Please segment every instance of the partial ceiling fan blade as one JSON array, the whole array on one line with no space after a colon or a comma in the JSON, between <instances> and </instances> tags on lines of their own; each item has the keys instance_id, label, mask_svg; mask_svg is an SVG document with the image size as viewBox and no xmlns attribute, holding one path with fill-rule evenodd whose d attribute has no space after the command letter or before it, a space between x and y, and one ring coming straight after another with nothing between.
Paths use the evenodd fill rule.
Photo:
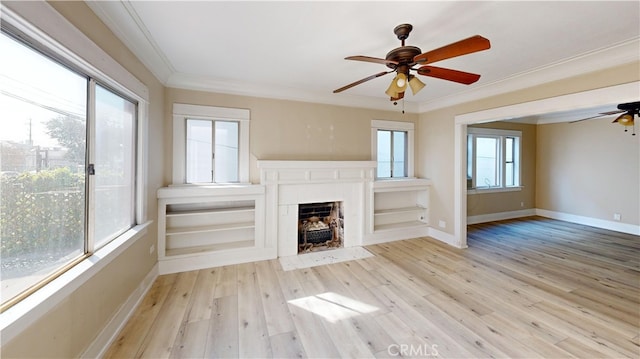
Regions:
<instances>
[{"instance_id":1,"label":"partial ceiling fan blade","mask_svg":"<svg viewBox=\"0 0 640 359\"><path fill-rule=\"evenodd\" d=\"M420 75L433 77L464 84L468 85L473 83L479 80L480 76L479 74L470 73L461 71L437 67L431 66L421 66L417 71Z\"/></svg>"},{"instance_id":2,"label":"partial ceiling fan blade","mask_svg":"<svg viewBox=\"0 0 640 359\"><path fill-rule=\"evenodd\" d=\"M489 40L479 35L476 35L469 38L444 46L440 48L423 53L414 57L414 62L421 64L426 64L476 52L489 49L491 46Z\"/></svg>"},{"instance_id":3,"label":"partial ceiling fan blade","mask_svg":"<svg viewBox=\"0 0 640 359\"><path fill-rule=\"evenodd\" d=\"M386 65L389 64L393 64L398 65L397 61L382 59L383 58L378 58L366 56L350 56L345 58L345 60L351 60L369 62L382 64Z\"/></svg>"},{"instance_id":4,"label":"partial ceiling fan blade","mask_svg":"<svg viewBox=\"0 0 640 359\"><path fill-rule=\"evenodd\" d=\"M614 110L616 111L612 111L600 113L597 115L581 119L572 121L568 122L570 123L575 123L598 118L612 115L625 112L624 110Z\"/></svg>"},{"instance_id":5,"label":"partial ceiling fan blade","mask_svg":"<svg viewBox=\"0 0 640 359\"><path fill-rule=\"evenodd\" d=\"M338 93L365 82L376 78L385 75L389 73L394 72L393 70L389 71L386 71L375 74L352 83L337 89L332 92L334 93Z\"/></svg>"}]
</instances>

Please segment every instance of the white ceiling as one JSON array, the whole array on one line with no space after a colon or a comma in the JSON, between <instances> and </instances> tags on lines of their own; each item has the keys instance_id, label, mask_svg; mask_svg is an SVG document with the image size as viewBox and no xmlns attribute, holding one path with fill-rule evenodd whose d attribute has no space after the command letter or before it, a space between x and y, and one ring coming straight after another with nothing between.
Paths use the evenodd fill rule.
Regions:
<instances>
[{"instance_id":1,"label":"white ceiling","mask_svg":"<svg viewBox=\"0 0 640 359\"><path fill-rule=\"evenodd\" d=\"M393 33L394 26L409 22L414 28L405 44L419 47L424 52L478 34L491 40L492 49L438 62L433 65L481 74L480 81L468 86L429 77L421 77L427 86L415 96L407 92L404 105L407 111L420 112L498 94L638 60L640 56L640 2L582 1L517 2L513 1L426 1L402 2L360 1L353 2L331 1L260 1L256 2L240 1L91 1L87 4L166 86L252 96L287 99L389 110L395 109L384 92L392 78L392 74L369 81L338 94L331 93L334 89L387 69L384 65L344 60L347 55L363 55L382 58L401 43Z\"/></svg>"}]
</instances>

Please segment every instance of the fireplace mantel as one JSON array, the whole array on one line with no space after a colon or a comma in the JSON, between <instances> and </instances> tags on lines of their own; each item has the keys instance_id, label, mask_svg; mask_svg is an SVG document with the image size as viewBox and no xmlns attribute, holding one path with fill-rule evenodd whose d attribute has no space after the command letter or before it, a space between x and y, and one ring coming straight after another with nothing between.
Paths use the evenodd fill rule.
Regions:
<instances>
[{"instance_id":1,"label":"fireplace mantel","mask_svg":"<svg viewBox=\"0 0 640 359\"><path fill-rule=\"evenodd\" d=\"M377 164L376 161L310 161L262 160L257 162L260 173L261 184L310 183L334 182L347 181L374 181L374 172Z\"/></svg>"},{"instance_id":2,"label":"fireplace mantel","mask_svg":"<svg viewBox=\"0 0 640 359\"><path fill-rule=\"evenodd\" d=\"M289 256L297 254L297 222L298 204L303 203L343 201L345 216L345 234L344 247L361 246L370 210L369 184L375 180L376 161L280 161L262 160L257 162L260 173L261 184L266 187L265 203L266 209L266 240L276 245L278 249L278 256Z\"/></svg>"}]
</instances>

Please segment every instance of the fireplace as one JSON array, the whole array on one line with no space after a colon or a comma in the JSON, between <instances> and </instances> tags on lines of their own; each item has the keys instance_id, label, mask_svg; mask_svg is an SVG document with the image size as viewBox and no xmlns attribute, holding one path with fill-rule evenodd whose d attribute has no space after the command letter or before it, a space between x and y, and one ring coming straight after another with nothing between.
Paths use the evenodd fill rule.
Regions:
<instances>
[{"instance_id":1,"label":"fireplace","mask_svg":"<svg viewBox=\"0 0 640 359\"><path fill-rule=\"evenodd\" d=\"M322 250L338 248L343 247L344 231L344 212L341 200L332 202L310 203L302 203L298 205L298 253L303 253Z\"/></svg>"},{"instance_id":2,"label":"fireplace","mask_svg":"<svg viewBox=\"0 0 640 359\"><path fill-rule=\"evenodd\" d=\"M369 224L367 213L372 213L368 199L369 193L369 183L374 180L376 161L277 161L261 160L257 163L260 170L260 183L266 186L265 205L265 246L277 246L278 257L297 256L299 252L300 230L299 207L307 204L340 202L339 211L339 238L344 249L361 245L365 230ZM309 235L306 243L313 243L314 239L309 240ZM325 232L323 239L329 238Z\"/></svg>"}]
</instances>

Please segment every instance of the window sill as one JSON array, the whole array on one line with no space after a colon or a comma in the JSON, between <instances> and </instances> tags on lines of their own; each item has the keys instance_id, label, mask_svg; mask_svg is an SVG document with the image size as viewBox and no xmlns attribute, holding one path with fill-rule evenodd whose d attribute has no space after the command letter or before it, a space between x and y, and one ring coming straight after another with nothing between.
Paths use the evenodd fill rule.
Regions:
<instances>
[{"instance_id":1,"label":"window sill","mask_svg":"<svg viewBox=\"0 0 640 359\"><path fill-rule=\"evenodd\" d=\"M497 188L493 188L471 189L467 189L467 193L468 195L481 194L493 193L508 192L513 192L520 191L525 187L521 186L514 186L516 187Z\"/></svg>"},{"instance_id":2,"label":"window sill","mask_svg":"<svg viewBox=\"0 0 640 359\"><path fill-rule=\"evenodd\" d=\"M90 279L145 234L152 220L134 227L112 241L79 263L26 298L0 314L0 320L1 346L3 346L14 338L67 298L72 293Z\"/></svg>"}]
</instances>

